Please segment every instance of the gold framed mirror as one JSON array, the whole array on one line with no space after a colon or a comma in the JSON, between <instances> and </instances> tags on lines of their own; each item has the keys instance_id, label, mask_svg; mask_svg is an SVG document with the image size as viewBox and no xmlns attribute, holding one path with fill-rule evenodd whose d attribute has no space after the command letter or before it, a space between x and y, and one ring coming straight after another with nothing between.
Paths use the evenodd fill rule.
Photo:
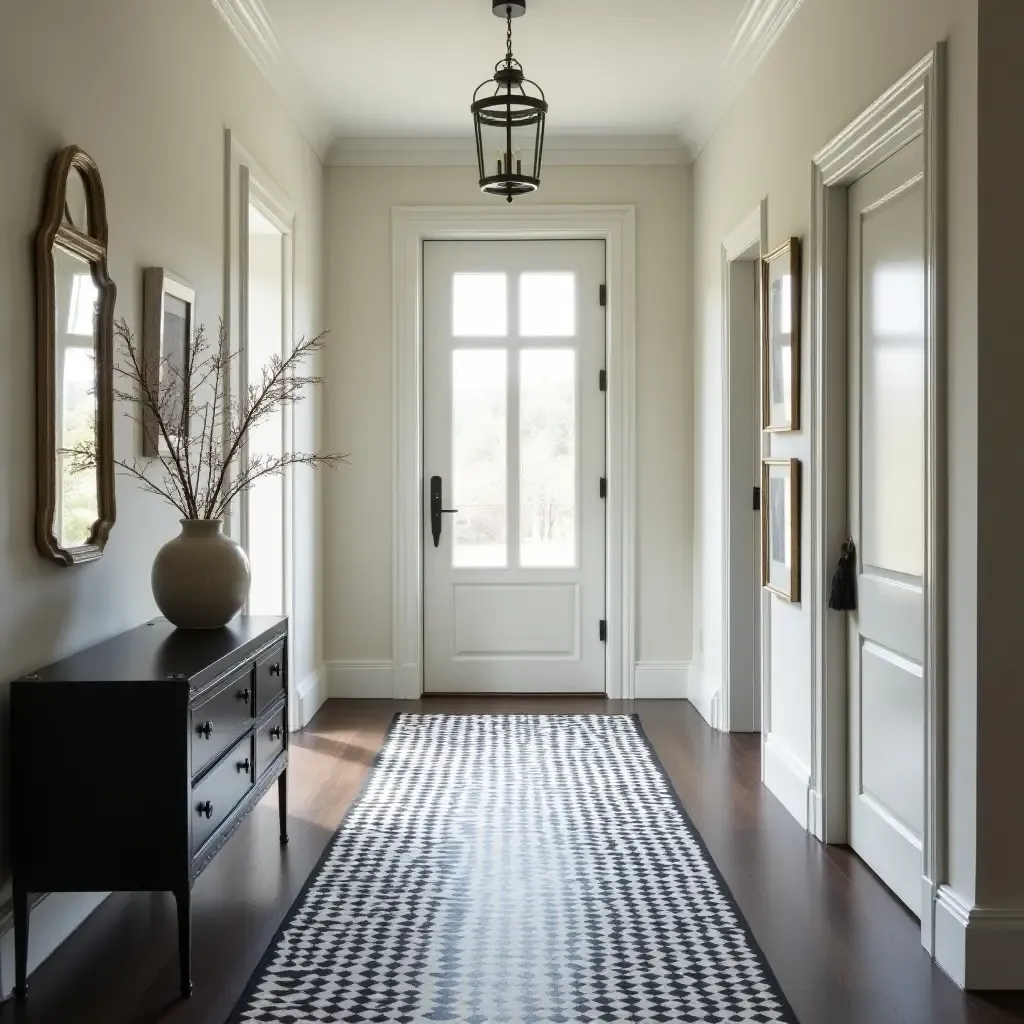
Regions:
<instances>
[{"instance_id":1,"label":"gold framed mirror","mask_svg":"<svg viewBox=\"0 0 1024 1024\"><path fill-rule=\"evenodd\" d=\"M83 150L71 145L57 155L51 167L43 219L36 238L37 302L37 497L36 542L41 554L65 566L99 559L116 518L113 453L113 318L116 289L107 272L108 232L103 188L97 165Z\"/></svg>"}]
</instances>

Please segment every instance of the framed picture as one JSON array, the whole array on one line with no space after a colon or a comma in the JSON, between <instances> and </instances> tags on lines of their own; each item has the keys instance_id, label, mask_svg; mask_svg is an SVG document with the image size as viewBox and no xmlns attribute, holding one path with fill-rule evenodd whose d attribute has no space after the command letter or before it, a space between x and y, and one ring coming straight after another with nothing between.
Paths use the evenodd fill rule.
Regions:
<instances>
[{"instance_id":1,"label":"framed picture","mask_svg":"<svg viewBox=\"0 0 1024 1024\"><path fill-rule=\"evenodd\" d=\"M773 432L799 430L800 388L800 347L801 291L800 239L792 238L763 258L761 267L762 331L762 429Z\"/></svg>"},{"instance_id":2,"label":"framed picture","mask_svg":"<svg viewBox=\"0 0 1024 1024\"><path fill-rule=\"evenodd\" d=\"M166 423L182 423L182 382L187 350L194 328L195 287L163 268L151 267L144 270L143 356L147 369L157 377L162 399L168 403ZM154 420L147 416L143 423L143 456L154 458L166 450L166 442L160 437ZM188 426L186 422L181 425L187 436Z\"/></svg>"},{"instance_id":3,"label":"framed picture","mask_svg":"<svg viewBox=\"0 0 1024 1024\"><path fill-rule=\"evenodd\" d=\"M800 463L798 459L768 460L762 462L761 538L762 584L768 590L793 603L800 601Z\"/></svg>"}]
</instances>

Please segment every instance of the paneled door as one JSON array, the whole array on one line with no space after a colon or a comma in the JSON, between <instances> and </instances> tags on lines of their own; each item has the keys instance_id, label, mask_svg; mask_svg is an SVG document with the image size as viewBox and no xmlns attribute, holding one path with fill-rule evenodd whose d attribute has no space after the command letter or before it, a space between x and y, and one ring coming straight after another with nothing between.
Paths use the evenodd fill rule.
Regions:
<instances>
[{"instance_id":1,"label":"paneled door","mask_svg":"<svg viewBox=\"0 0 1024 1024\"><path fill-rule=\"evenodd\" d=\"M926 309L924 149L919 138L874 169L849 189L849 262L850 480L851 530L858 548L858 611L849 617L851 846L917 916L921 913L925 762L924 599L925 575L925 313Z\"/></svg>"},{"instance_id":2,"label":"paneled door","mask_svg":"<svg viewBox=\"0 0 1024 1024\"><path fill-rule=\"evenodd\" d=\"M606 255L603 241L426 242L424 246L424 656L426 692L515 693L604 693L605 543L605 320L601 297Z\"/></svg>"}]
</instances>

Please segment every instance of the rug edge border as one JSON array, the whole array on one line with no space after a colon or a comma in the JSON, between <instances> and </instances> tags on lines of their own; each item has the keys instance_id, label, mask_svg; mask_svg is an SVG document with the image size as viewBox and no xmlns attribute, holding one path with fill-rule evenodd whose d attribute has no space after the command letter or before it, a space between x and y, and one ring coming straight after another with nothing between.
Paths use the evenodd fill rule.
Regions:
<instances>
[{"instance_id":1,"label":"rug edge border","mask_svg":"<svg viewBox=\"0 0 1024 1024\"><path fill-rule=\"evenodd\" d=\"M711 868L761 966L784 1010L791 1017L791 1022L781 1022L781 1024L800 1024L800 1020L784 992L776 974L755 935L733 892L711 852L703 836L693 820L647 733L637 712L628 714L633 726L649 755L654 766L665 783L677 808L687 824L695 841Z\"/></svg>"}]
</instances>

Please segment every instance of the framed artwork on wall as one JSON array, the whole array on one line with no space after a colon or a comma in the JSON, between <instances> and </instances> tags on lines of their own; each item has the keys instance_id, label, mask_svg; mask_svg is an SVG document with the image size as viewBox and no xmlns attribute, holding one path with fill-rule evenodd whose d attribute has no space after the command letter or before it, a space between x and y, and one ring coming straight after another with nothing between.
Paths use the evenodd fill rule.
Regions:
<instances>
[{"instance_id":1,"label":"framed artwork on wall","mask_svg":"<svg viewBox=\"0 0 1024 1024\"><path fill-rule=\"evenodd\" d=\"M142 350L149 377L157 381L160 392L161 407L166 409L165 422L179 424L182 432L188 437L188 418L182 406L183 377L187 347L191 340L194 327L195 288L190 283L159 266L144 269L143 303L144 307ZM143 423L143 456L156 458L166 447L166 442L159 434L154 418L146 417Z\"/></svg>"},{"instance_id":2,"label":"framed artwork on wall","mask_svg":"<svg viewBox=\"0 0 1024 1024\"><path fill-rule=\"evenodd\" d=\"M800 601L800 529L801 513L800 462L796 459L773 460L768 458L762 462L761 540L762 586L793 604Z\"/></svg>"},{"instance_id":3,"label":"framed artwork on wall","mask_svg":"<svg viewBox=\"0 0 1024 1024\"><path fill-rule=\"evenodd\" d=\"M763 258L761 267L762 429L773 432L793 431L799 429L800 393L800 359L801 277L799 238L792 238Z\"/></svg>"}]
</instances>

